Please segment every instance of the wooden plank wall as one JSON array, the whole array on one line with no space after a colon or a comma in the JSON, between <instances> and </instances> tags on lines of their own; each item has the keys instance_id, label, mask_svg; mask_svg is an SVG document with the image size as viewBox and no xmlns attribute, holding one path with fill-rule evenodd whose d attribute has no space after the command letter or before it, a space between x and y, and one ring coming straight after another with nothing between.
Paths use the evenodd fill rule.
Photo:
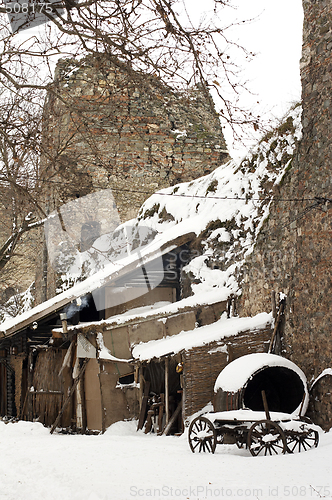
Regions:
<instances>
[{"instance_id":1,"label":"wooden plank wall","mask_svg":"<svg viewBox=\"0 0 332 500\"><path fill-rule=\"evenodd\" d=\"M59 377L59 372L61 368L63 359L63 351L60 349L54 349L50 348L39 352L35 364L32 383L34 391L30 392L29 396L32 400L32 418L38 418L38 421L47 426L51 426L55 421L63 403L64 396L63 377Z\"/></svg>"},{"instance_id":2,"label":"wooden plank wall","mask_svg":"<svg viewBox=\"0 0 332 500\"><path fill-rule=\"evenodd\" d=\"M0 362L0 416L5 416L7 411L7 372L5 363Z\"/></svg>"}]
</instances>

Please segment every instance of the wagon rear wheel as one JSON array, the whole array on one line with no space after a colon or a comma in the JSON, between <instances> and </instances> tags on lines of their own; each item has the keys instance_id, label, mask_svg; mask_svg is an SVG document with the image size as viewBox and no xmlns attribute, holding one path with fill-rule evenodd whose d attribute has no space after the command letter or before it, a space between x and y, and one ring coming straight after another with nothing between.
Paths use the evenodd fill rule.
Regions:
<instances>
[{"instance_id":1,"label":"wagon rear wheel","mask_svg":"<svg viewBox=\"0 0 332 500\"><path fill-rule=\"evenodd\" d=\"M317 447L319 440L319 435L317 431L311 428L309 428L301 432L292 433L290 432L286 434L287 447L287 451L290 453L305 451L311 448Z\"/></svg>"},{"instance_id":2,"label":"wagon rear wheel","mask_svg":"<svg viewBox=\"0 0 332 500\"><path fill-rule=\"evenodd\" d=\"M191 423L189 427L188 436L189 444L191 449L193 453L198 452L205 452L214 453L216 448L217 438L216 430L212 422L205 417L196 417Z\"/></svg>"},{"instance_id":3,"label":"wagon rear wheel","mask_svg":"<svg viewBox=\"0 0 332 500\"><path fill-rule=\"evenodd\" d=\"M264 456L269 455L284 454L287 450L287 446L285 434L282 430L276 423L269 420L263 420L254 423L249 430L247 443L250 451L253 456L264 455Z\"/></svg>"},{"instance_id":4,"label":"wagon rear wheel","mask_svg":"<svg viewBox=\"0 0 332 500\"><path fill-rule=\"evenodd\" d=\"M246 437L244 433L242 432L241 432L236 435L236 444L239 449L243 448L246 444Z\"/></svg>"}]
</instances>

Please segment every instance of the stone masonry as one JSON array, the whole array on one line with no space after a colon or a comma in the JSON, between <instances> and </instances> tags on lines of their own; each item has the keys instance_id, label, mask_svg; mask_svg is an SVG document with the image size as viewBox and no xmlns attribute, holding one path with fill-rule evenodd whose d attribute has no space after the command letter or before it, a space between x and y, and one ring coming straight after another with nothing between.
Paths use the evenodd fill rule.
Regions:
<instances>
[{"instance_id":1,"label":"stone masonry","mask_svg":"<svg viewBox=\"0 0 332 500\"><path fill-rule=\"evenodd\" d=\"M269 218L262 229L254 252L247 263L244 277L241 316L271 309L271 290L287 294L287 306L283 341L284 353L304 370L309 380L313 381L324 369L332 367L332 247L331 243L332 229L331 223L332 209L332 60L332 0L303 0L305 17L301 69L303 111L302 119L303 135L297 155L279 187L275 191ZM332 427L332 402L331 398L332 380L330 375L316 387L312 397L310 414L316 422L327 428Z\"/></svg>"},{"instance_id":2,"label":"stone masonry","mask_svg":"<svg viewBox=\"0 0 332 500\"><path fill-rule=\"evenodd\" d=\"M79 62L71 59L61 60L57 66L54 85L50 90L45 108L45 145L48 152L44 159L54 173L51 198L53 207L75 198L100 189L111 188L122 221L133 218L146 198L161 188L195 179L212 171L227 159L228 155L219 119L211 99L198 86L185 93L180 93L161 83L156 77L140 74L109 60L104 56L94 56Z\"/></svg>"}]
</instances>

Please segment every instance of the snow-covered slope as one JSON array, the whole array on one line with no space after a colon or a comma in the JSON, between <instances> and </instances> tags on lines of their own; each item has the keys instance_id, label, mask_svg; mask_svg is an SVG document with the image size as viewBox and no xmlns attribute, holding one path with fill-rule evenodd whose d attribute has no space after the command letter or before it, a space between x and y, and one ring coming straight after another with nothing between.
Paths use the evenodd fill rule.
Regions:
<instances>
[{"instance_id":1,"label":"snow-covered slope","mask_svg":"<svg viewBox=\"0 0 332 500\"><path fill-rule=\"evenodd\" d=\"M251 152L238 164L231 160L210 174L189 183L185 183L160 191L149 198L141 208L135 225L145 224L158 233L171 232L172 228L182 229L184 233L194 231L198 237L191 249L193 259L184 269L191 279L193 293L204 293L216 288L227 287L230 294L239 294L238 278L244 258L252 252L256 238L268 214L274 191L274 187L279 184L290 165L298 142L301 137L301 107L298 105L290 111L285 120L276 130L269 132Z\"/></svg>"}]
</instances>

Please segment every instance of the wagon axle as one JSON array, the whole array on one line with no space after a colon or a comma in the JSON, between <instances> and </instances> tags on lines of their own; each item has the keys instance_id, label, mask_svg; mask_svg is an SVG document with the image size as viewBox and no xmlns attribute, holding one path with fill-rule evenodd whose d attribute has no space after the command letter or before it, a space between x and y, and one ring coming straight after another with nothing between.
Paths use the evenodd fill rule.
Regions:
<instances>
[{"instance_id":1,"label":"wagon axle","mask_svg":"<svg viewBox=\"0 0 332 500\"><path fill-rule=\"evenodd\" d=\"M318 446L319 436L318 432L306 423L301 423L297 430L289 429L290 423L294 422L298 425L298 420L289 420L281 421L277 423L267 419L254 421L252 420L230 420L230 413L236 414L236 411L232 412L223 412L225 420L221 419L221 414L209 413L194 419L190 424L188 434L189 444L192 452L203 452L214 453L217 444L224 444L232 442L236 443L239 448L246 447L253 456L266 456L305 451L311 448ZM251 415L255 412L249 412Z\"/></svg>"}]
</instances>

